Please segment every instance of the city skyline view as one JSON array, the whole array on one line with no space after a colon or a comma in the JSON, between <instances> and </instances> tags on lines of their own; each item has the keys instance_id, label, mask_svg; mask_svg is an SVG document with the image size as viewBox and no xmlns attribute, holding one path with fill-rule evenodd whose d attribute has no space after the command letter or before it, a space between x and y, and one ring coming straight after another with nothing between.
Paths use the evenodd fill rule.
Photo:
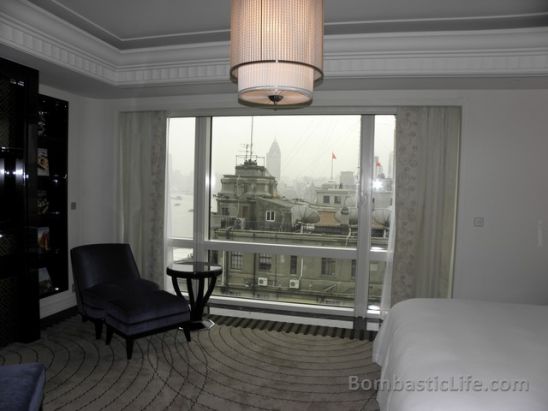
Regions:
<instances>
[{"instance_id":1,"label":"city skyline view","mask_svg":"<svg viewBox=\"0 0 548 411\"><path fill-rule=\"evenodd\" d=\"M360 116L307 116L298 116L214 117L212 127L212 152L211 173L213 177L213 186L221 176L234 173L234 167L253 151L253 155L258 156L260 165L266 165L265 157L274 141L278 143L281 153L281 182L289 185L298 179L306 178L316 181L338 180L341 171L350 171L356 175L359 171L359 145L361 131ZM194 172L194 140L195 118L170 118L169 129L169 151L173 170L184 176L191 176ZM394 116L376 116L375 129L375 153L386 174L390 163L390 158L393 148L395 123ZM217 189L214 185L212 191Z\"/></svg>"}]
</instances>

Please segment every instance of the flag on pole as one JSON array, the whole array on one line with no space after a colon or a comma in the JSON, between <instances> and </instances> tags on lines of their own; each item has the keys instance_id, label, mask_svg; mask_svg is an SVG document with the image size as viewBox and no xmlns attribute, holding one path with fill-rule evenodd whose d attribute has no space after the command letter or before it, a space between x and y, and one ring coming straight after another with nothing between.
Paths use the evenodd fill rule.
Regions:
<instances>
[{"instance_id":1,"label":"flag on pole","mask_svg":"<svg viewBox=\"0 0 548 411\"><path fill-rule=\"evenodd\" d=\"M337 158L336 157L336 156L334 152L332 152L332 160Z\"/></svg>"}]
</instances>

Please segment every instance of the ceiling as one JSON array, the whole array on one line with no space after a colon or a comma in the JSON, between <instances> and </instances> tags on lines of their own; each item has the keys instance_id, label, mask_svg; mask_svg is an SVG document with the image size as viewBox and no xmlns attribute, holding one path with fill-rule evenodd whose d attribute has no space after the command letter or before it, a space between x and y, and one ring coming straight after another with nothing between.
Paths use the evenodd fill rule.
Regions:
<instances>
[{"instance_id":1,"label":"ceiling","mask_svg":"<svg viewBox=\"0 0 548 411\"><path fill-rule=\"evenodd\" d=\"M29 0L34 4L119 49L130 49L229 40L230 0L115 0ZM548 26L548 0L329 0L325 0L325 31L326 35L364 33L496 29Z\"/></svg>"},{"instance_id":2,"label":"ceiling","mask_svg":"<svg viewBox=\"0 0 548 411\"><path fill-rule=\"evenodd\" d=\"M229 81L229 58L230 0L0 0L0 56L39 70L41 84L90 97L109 98L192 95L234 93L237 86ZM324 82L318 86L318 91L328 90L489 89L548 89L548 0L325 0Z\"/></svg>"}]
</instances>

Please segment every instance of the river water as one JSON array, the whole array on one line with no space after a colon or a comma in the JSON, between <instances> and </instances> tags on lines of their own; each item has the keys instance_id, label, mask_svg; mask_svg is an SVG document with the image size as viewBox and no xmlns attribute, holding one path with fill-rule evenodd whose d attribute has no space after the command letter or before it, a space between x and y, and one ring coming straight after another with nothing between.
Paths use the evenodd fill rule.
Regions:
<instances>
[{"instance_id":1,"label":"river water","mask_svg":"<svg viewBox=\"0 0 548 411\"><path fill-rule=\"evenodd\" d=\"M168 233L168 237L183 238L193 238L193 194L177 193L170 194L169 202L167 231Z\"/></svg>"}]
</instances>

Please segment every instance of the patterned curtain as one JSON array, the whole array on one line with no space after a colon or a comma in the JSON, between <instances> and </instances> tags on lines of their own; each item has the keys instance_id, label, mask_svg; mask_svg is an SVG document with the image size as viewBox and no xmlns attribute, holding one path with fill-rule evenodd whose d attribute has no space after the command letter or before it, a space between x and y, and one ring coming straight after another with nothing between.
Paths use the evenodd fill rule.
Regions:
<instances>
[{"instance_id":1,"label":"patterned curtain","mask_svg":"<svg viewBox=\"0 0 548 411\"><path fill-rule=\"evenodd\" d=\"M167 116L165 112L130 112L120 114L119 121L119 149L120 157L119 162L121 219L121 233L122 241L130 244L137 263L141 272L142 277L155 281L162 289L164 285L164 213L165 193Z\"/></svg>"},{"instance_id":2,"label":"patterned curtain","mask_svg":"<svg viewBox=\"0 0 548 411\"><path fill-rule=\"evenodd\" d=\"M451 296L458 178L458 161L460 138L461 110L457 107L403 107L398 110L396 130L396 150L395 235L390 299L391 306L402 300L417 297L442 298Z\"/></svg>"}]
</instances>

